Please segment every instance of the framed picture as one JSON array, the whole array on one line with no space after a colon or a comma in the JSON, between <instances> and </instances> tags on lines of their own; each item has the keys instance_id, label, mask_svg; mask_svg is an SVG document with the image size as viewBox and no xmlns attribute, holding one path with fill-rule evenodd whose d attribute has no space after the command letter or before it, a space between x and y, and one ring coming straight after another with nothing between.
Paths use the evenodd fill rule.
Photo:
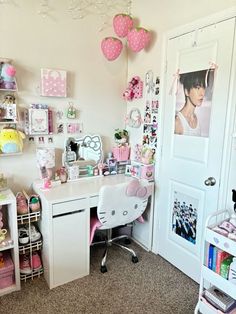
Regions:
<instances>
[{"instance_id":1,"label":"framed picture","mask_svg":"<svg viewBox=\"0 0 236 314\"><path fill-rule=\"evenodd\" d=\"M29 110L29 134L32 135L45 135L49 133L48 122L48 109L36 109L32 108L30 109Z\"/></svg>"},{"instance_id":2,"label":"framed picture","mask_svg":"<svg viewBox=\"0 0 236 314\"><path fill-rule=\"evenodd\" d=\"M63 70L49 69L47 69L43 68L45 69L41 69L41 96L54 97L66 97L67 95L67 72Z\"/></svg>"}]
</instances>

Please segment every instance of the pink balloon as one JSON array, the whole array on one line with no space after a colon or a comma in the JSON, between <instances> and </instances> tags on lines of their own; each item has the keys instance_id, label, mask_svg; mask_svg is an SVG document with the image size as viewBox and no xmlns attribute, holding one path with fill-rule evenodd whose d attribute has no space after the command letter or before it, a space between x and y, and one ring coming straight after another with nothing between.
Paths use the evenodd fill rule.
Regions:
<instances>
[{"instance_id":1,"label":"pink balloon","mask_svg":"<svg viewBox=\"0 0 236 314\"><path fill-rule=\"evenodd\" d=\"M132 29L133 25L133 20L130 15L124 14L118 14L114 16L113 21L113 25L114 31L118 37L126 37L130 29Z\"/></svg>"},{"instance_id":2,"label":"pink balloon","mask_svg":"<svg viewBox=\"0 0 236 314\"><path fill-rule=\"evenodd\" d=\"M102 40L101 47L103 53L107 60L112 61L118 58L122 50L123 46L122 41L114 37L107 37Z\"/></svg>"},{"instance_id":3,"label":"pink balloon","mask_svg":"<svg viewBox=\"0 0 236 314\"><path fill-rule=\"evenodd\" d=\"M130 31L129 32L127 36L128 44L130 49L135 52L138 52L145 48L149 42L151 38L151 36L150 32L143 28L135 28Z\"/></svg>"}]
</instances>

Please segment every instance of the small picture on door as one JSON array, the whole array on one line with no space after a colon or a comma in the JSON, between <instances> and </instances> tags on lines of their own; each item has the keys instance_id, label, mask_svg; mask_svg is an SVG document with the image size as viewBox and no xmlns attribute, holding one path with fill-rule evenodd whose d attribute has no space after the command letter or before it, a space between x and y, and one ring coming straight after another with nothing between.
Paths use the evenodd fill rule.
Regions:
<instances>
[{"instance_id":1,"label":"small picture on door","mask_svg":"<svg viewBox=\"0 0 236 314\"><path fill-rule=\"evenodd\" d=\"M188 195L175 191L174 192L173 206L172 217L172 231L179 236L196 245L196 234L197 216L198 200Z\"/></svg>"},{"instance_id":2,"label":"small picture on door","mask_svg":"<svg viewBox=\"0 0 236 314\"><path fill-rule=\"evenodd\" d=\"M174 133L179 135L183 135L205 137L209 136L210 123L210 119L212 103L212 98L214 78L214 73L215 69L208 69L204 70L180 74L178 84L176 98L176 102L175 125Z\"/></svg>"}]
</instances>

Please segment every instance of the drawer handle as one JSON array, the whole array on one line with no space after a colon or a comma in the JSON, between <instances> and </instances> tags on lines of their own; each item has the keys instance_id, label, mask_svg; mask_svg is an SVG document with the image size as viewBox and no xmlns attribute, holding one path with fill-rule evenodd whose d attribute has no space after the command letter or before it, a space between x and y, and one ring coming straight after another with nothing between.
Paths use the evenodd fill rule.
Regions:
<instances>
[{"instance_id":1,"label":"drawer handle","mask_svg":"<svg viewBox=\"0 0 236 314\"><path fill-rule=\"evenodd\" d=\"M214 237L213 239L216 244L220 243L219 242L218 238Z\"/></svg>"},{"instance_id":2,"label":"drawer handle","mask_svg":"<svg viewBox=\"0 0 236 314\"><path fill-rule=\"evenodd\" d=\"M70 212L63 213L55 215L53 215L53 218L56 218L64 216L71 215L84 212L86 210L84 209L80 209L82 210L78 210Z\"/></svg>"}]
</instances>

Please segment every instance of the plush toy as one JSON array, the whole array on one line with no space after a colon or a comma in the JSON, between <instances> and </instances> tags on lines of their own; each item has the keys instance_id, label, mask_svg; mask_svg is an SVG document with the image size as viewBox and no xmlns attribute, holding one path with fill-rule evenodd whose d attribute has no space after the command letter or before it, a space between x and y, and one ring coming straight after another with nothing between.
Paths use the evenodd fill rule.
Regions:
<instances>
[{"instance_id":1,"label":"plush toy","mask_svg":"<svg viewBox=\"0 0 236 314\"><path fill-rule=\"evenodd\" d=\"M1 78L2 82L1 84L3 88L8 89L15 89L15 78L16 70L14 66L8 63L3 63L1 70Z\"/></svg>"},{"instance_id":2,"label":"plush toy","mask_svg":"<svg viewBox=\"0 0 236 314\"><path fill-rule=\"evenodd\" d=\"M25 138L25 134L24 133L13 128L3 128L0 133L0 147L1 153L17 153L22 151L23 147L23 139Z\"/></svg>"}]
</instances>

